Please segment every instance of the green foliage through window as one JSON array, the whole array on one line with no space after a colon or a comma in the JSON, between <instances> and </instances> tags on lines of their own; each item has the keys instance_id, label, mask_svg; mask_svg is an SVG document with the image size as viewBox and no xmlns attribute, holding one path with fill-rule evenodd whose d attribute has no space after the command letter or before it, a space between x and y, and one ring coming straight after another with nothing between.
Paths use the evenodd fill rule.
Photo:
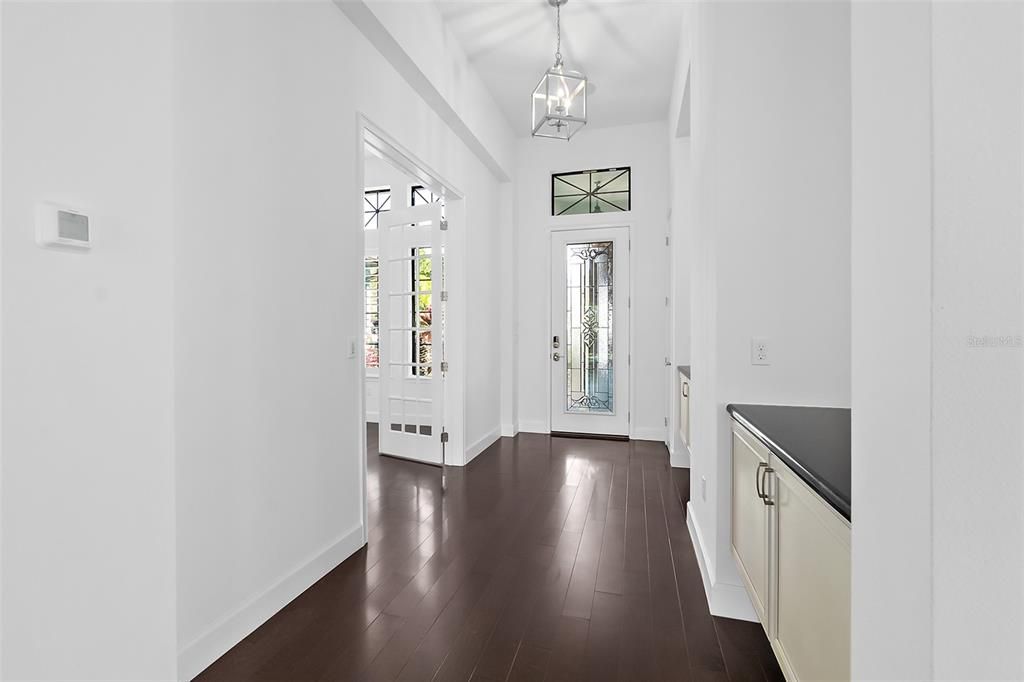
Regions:
<instances>
[{"instance_id":1,"label":"green foliage through window","mask_svg":"<svg viewBox=\"0 0 1024 682\"><path fill-rule=\"evenodd\" d=\"M379 368L379 362L379 262L376 256L365 256L364 261L364 291L365 295L364 314L364 342L365 364L366 368Z\"/></svg>"}]
</instances>

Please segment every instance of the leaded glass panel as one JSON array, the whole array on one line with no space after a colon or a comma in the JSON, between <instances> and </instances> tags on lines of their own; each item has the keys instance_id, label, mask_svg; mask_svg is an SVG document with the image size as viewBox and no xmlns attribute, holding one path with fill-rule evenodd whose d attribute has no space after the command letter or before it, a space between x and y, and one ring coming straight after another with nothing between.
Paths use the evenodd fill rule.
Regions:
<instances>
[{"instance_id":1,"label":"leaded glass panel","mask_svg":"<svg viewBox=\"0 0 1024 682\"><path fill-rule=\"evenodd\" d=\"M390 210L391 206L391 193L388 187L381 188L367 189L364 194L364 229L371 229L376 230L378 227L379 213Z\"/></svg>"},{"instance_id":2,"label":"leaded glass panel","mask_svg":"<svg viewBox=\"0 0 1024 682\"><path fill-rule=\"evenodd\" d=\"M613 241L566 245L566 273L567 277L566 324L567 333L566 356L567 387L566 396L566 411L573 413L614 414L613 320Z\"/></svg>"},{"instance_id":3,"label":"leaded glass panel","mask_svg":"<svg viewBox=\"0 0 1024 682\"><path fill-rule=\"evenodd\" d=\"M629 167L610 169L572 172L552 175L552 215L559 216L566 215L631 211L631 171Z\"/></svg>"}]
</instances>

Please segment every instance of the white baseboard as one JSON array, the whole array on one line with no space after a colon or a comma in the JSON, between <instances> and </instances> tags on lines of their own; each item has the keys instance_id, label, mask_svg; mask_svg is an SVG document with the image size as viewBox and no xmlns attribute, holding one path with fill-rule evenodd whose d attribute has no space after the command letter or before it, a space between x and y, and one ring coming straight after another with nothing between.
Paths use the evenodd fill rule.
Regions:
<instances>
[{"instance_id":1,"label":"white baseboard","mask_svg":"<svg viewBox=\"0 0 1024 682\"><path fill-rule=\"evenodd\" d=\"M665 431L664 427L639 427L632 430L630 434L630 438L636 440L647 440L659 442L665 442ZM518 431L524 433L547 434L552 433L547 423L542 421L520 421Z\"/></svg>"},{"instance_id":2,"label":"white baseboard","mask_svg":"<svg viewBox=\"0 0 1024 682\"><path fill-rule=\"evenodd\" d=\"M711 615L754 622L758 622L758 618L745 587L716 581L710 570L710 563L700 529L695 517L692 502L687 502L687 524L695 551Z\"/></svg>"},{"instance_id":3,"label":"white baseboard","mask_svg":"<svg viewBox=\"0 0 1024 682\"><path fill-rule=\"evenodd\" d=\"M519 427L519 431L528 433L547 434L551 432L546 422L540 421L520 421Z\"/></svg>"},{"instance_id":4,"label":"white baseboard","mask_svg":"<svg viewBox=\"0 0 1024 682\"><path fill-rule=\"evenodd\" d=\"M501 437L501 431L500 427L490 432L467 448L465 455L465 464L469 464L474 458L480 454Z\"/></svg>"},{"instance_id":5,"label":"white baseboard","mask_svg":"<svg viewBox=\"0 0 1024 682\"><path fill-rule=\"evenodd\" d=\"M519 432L519 428L517 424L502 424L501 429L501 437L515 437Z\"/></svg>"},{"instance_id":6,"label":"white baseboard","mask_svg":"<svg viewBox=\"0 0 1024 682\"><path fill-rule=\"evenodd\" d=\"M366 412L366 422L375 424L379 422L378 416L378 412L374 411L375 412Z\"/></svg>"},{"instance_id":7,"label":"white baseboard","mask_svg":"<svg viewBox=\"0 0 1024 682\"><path fill-rule=\"evenodd\" d=\"M361 523L313 555L261 593L251 598L205 631L178 652L178 676L180 680L192 680L216 660L327 573L350 556L364 544L364 530Z\"/></svg>"},{"instance_id":8,"label":"white baseboard","mask_svg":"<svg viewBox=\"0 0 1024 682\"><path fill-rule=\"evenodd\" d=\"M661 442L665 442L666 427L634 427L630 434L630 438L636 440L645 440Z\"/></svg>"},{"instance_id":9,"label":"white baseboard","mask_svg":"<svg viewBox=\"0 0 1024 682\"><path fill-rule=\"evenodd\" d=\"M691 455L689 447L684 444L676 438L672 439L678 445L673 449L670 448L670 466L677 468L689 468L691 464Z\"/></svg>"}]
</instances>

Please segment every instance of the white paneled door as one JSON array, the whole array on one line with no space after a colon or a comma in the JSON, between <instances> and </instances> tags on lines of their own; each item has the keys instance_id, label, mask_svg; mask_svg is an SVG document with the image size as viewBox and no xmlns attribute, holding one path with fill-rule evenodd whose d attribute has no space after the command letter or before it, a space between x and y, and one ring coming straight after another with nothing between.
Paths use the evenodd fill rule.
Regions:
<instances>
[{"instance_id":1,"label":"white paneled door","mask_svg":"<svg viewBox=\"0 0 1024 682\"><path fill-rule=\"evenodd\" d=\"M551 336L548 340L549 363L551 370L551 431L557 432L620 436L629 435L629 229L625 227L556 231L552 233L552 249Z\"/></svg>"},{"instance_id":2,"label":"white paneled door","mask_svg":"<svg viewBox=\"0 0 1024 682\"><path fill-rule=\"evenodd\" d=\"M379 324L380 380L379 448L381 453L433 464L442 464L444 376L442 369L444 334L444 315L443 304L444 278L442 206L438 202L380 213L378 227L379 255Z\"/></svg>"}]
</instances>

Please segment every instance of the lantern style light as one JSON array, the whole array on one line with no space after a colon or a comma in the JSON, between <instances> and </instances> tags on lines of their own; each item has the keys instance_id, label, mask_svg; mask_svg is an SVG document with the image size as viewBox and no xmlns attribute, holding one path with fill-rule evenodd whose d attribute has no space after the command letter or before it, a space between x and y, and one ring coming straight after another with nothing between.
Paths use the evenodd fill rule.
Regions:
<instances>
[{"instance_id":1,"label":"lantern style light","mask_svg":"<svg viewBox=\"0 0 1024 682\"><path fill-rule=\"evenodd\" d=\"M587 79L585 75L565 68L560 50L561 37L560 24L560 8L569 0L547 0L556 10L556 28L557 40L554 64L542 77L533 92L532 101L532 136L568 140L587 123Z\"/></svg>"}]
</instances>

